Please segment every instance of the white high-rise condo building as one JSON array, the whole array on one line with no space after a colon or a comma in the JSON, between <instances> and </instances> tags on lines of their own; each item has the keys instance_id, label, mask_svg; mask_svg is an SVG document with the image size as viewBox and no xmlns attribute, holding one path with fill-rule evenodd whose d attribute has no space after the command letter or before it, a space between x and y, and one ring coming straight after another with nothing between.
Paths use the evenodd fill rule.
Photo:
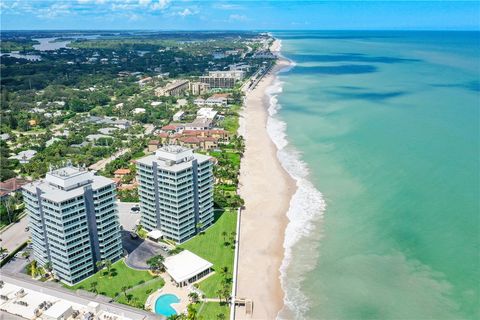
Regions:
<instances>
[{"instance_id":1,"label":"white high-rise condo building","mask_svg":"<svg viewBox=\"0 0 480 320\"><path fill-rule=\"evenodd\" d=\"M190 149L179 146L165 146L157 150L155 154L137 160L137 172L139 184L139 193L141 213L141 226L148 231L159 230L165 238L181 243L193 236L199 231L211 225L214 219L213 204L213 165L210 157L205 155L195 153Z\"/></svg>"},{"instance_id":2,"label":"white high-rise condo building","mask_svg":"<svg viewBox=\"0 0 480 320\"><path fill-rule=\"evenodd\" d=\"M114 182L108 178L97 176L83 168L79 168L68 165L62 168L48 171L45 178L23 186L23 191L25 206L28 213L34 257L41 266L51 261L54 274L62 281L70 285L74 284L91 275L97 270L96 263L107 259L113 262L121 257L123 253L120 227L115 200L116 195Z\"/></svg>"}]
</instances>

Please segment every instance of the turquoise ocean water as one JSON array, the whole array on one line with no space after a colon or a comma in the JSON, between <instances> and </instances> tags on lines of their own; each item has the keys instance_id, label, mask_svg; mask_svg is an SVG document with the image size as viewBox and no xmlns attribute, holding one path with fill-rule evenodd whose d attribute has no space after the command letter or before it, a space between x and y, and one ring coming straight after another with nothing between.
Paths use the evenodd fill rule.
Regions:
<instances>
[{"instance_id":1,"label":"turquoise ocean water","mask_svg":"<svg viewBox=\"0 0 480 320\"><path fill-rule=\"evenodd\" d=\"M270 88L271 102L268 130L280 150L278 155L286 169L296 178L299 190L292 200L285 242L286 256L282 268L282 285L286 293L286 308L280 314L280 318L341 319L480 319L480 226L479 183L480 33L470 32L345 32L278 32L273 34L282 41L282 54L296 63L294 67L281 73L277 82Z\"/></svg>"}]
</instances>

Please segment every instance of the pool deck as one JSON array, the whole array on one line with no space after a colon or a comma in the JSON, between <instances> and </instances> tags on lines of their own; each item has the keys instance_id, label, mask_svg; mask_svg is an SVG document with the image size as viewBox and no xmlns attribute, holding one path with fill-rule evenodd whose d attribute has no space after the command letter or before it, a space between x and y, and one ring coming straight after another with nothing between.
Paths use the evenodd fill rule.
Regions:
<instances>
[{"instance_id":1,"label":"pool deck","mask_svg":"<svg viewBox=\"0 0 480 320\"><path fill-rule=\"evenodd\" d=\"M188 297L189 291L188 287L181 288L176 286L172 281L170 277L167 273L163 273L160 275L165 281L165 285L150 295L147 299L145 305L145 309L155 313L155 302L158 297L164 294L173 294L177 296L180 300L180 302L171 304L171 305L179 315L180 314L186 312L187 306L190 302Z\"/></svg>"},{"instance_id":2,"label":"pool deck","mask_svg":"<svg viewBox=\"0 0 480 320\"><path fill-rule=\"evenodd\" d=\"M158 297L164 294L174 294L180 299L179 303L172 303L171 305L175 310L178 314L187 313L187 307L190 302L188 295L191 291L188 286L181 287L177 287L175 283L168 274L169 273L164 272L159 275L165 280L165 285L150 295L147 299L145 305L145 309L154 313L155 313L155 303ZM214 274L216 272L212 272L192 284L198 283L204 280Z\"/></svg>"}]
</instances>

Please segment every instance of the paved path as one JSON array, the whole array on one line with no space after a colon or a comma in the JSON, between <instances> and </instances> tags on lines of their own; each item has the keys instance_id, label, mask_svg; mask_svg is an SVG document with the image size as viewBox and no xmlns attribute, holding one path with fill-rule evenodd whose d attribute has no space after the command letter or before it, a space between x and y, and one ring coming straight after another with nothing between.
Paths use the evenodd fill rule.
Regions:
<instances>
[{"instance_id":1,"label":"paved path","mask_svg":"<svg viewBox=\"0 0 480 320\"><path fill-rule=\"evenodd\" d=\"M2 231L0 234L1 241L0 242L0 246L6 248L10 252L14 250L28 239L30 235L25 229L28 225L28 217L24 216L19 222L13 224L8 228Z\"/></svg>"},{"instance_id":2,"label":"paved path","mask_svg":"<svg viewBox=\"0 0 480 320\"><path fill-rule=\"evenodd\" d=\"M126 153L130 150L129 148L125 148L118 151L111 156L107 158L101 160L96 163L89 166L89 169L99 171L104 169L106 165L120 156Z\"/></svg>"}]
</instances>

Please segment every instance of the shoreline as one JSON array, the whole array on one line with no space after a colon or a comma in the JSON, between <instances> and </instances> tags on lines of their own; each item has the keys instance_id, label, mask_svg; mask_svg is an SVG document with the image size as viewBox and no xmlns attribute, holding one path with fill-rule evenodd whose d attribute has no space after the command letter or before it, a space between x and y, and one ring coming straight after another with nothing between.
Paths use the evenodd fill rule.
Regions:
<instances>
[{"instance_id":1,"label":"shoreline","mask_svg":"<svg viewBox=\"0 0 480 320\"><path fill-rule=\"evenodd\" d=\"M275 319L284 306L284 294L280 281L281 274L280 269L283 264L285 231L289 222L287 215L290 206L290 202L297 189L296 182L283 167L277 155L278 150L267 129L267 123L269 119L270 98L269 89L275 82L280 71L290 66L291 62L280 56L275 66L264 76L255 89L247 93L242 111L241 127L239 131L245 138L245 152L242 162L240 173L240 185L239 192L245 201L245 209L242 213L240 233L237 297L253 300L253 312L250 316L245 314L245 308L237 309L236 319ZM276 39L271 47L271 51L279 51L280 42Z\"/></svg>"}]
</instances>

